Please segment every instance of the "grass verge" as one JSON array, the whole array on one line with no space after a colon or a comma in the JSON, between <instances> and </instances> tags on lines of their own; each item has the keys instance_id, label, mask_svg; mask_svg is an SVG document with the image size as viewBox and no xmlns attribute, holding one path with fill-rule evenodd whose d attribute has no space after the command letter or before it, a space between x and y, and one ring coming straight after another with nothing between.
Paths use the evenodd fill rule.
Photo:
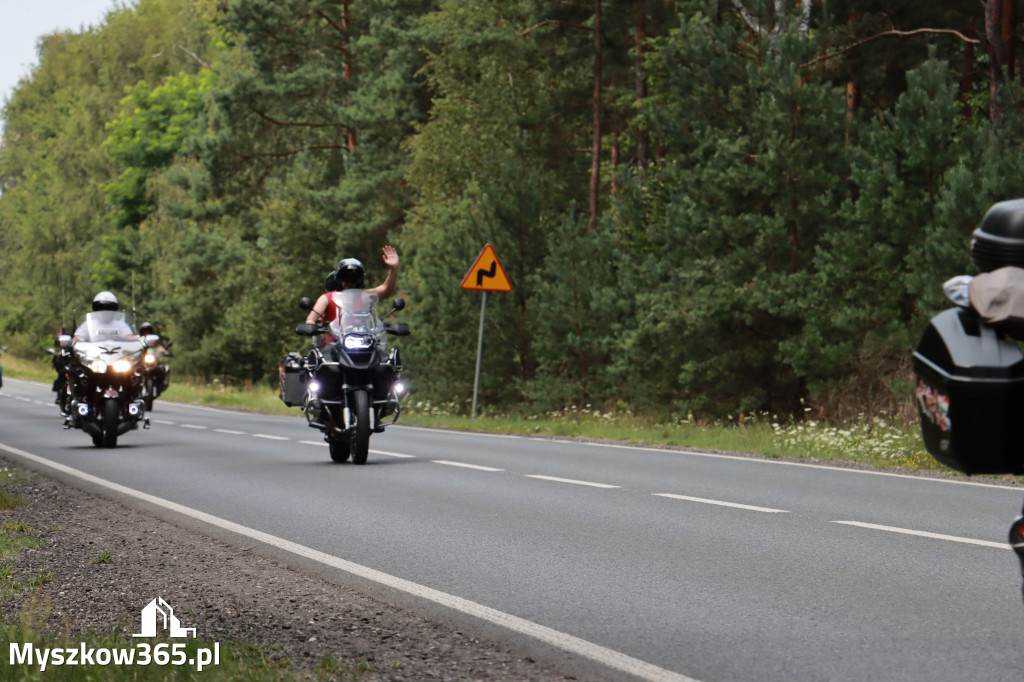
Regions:
<instances>
[{"instance_id":1,"label":"grass verge","mask_svg":"<svg viewBox=\"0 0 1024 682\"><path fill-rule=\"evenodd\" d=\"M311 673L297 673L289 660L272 654L264 647L242 642L219 642L191 639L184 640L148 639L143 642L133 639L124 628L112 628L110 632L94 632L73 638L64 633L47 632L44 626L50 613L48 586L55 578L47 570L25 575L16 569L14 560L26 550L43 545L47 533L37 531L25 523L3 518L24 502L8 489L21 480L15 468L0 468L0 651L0 682L48 680L73 681L202 680L206 682L249 680L256 682L273 682L295 680L360 680L371 670L366 663L351 664L331 657L324 658ZM27 591L30 597L14 619L6 616L4 602ZM88 563L107 563L112 553L104 551L90 559ZM204 670L196 664L200 661L208 662ZM75 663L71 664L70 651L75 651ZM132 664L127 664L127 655L132 657Z\"/></svg>"}]
</instances>

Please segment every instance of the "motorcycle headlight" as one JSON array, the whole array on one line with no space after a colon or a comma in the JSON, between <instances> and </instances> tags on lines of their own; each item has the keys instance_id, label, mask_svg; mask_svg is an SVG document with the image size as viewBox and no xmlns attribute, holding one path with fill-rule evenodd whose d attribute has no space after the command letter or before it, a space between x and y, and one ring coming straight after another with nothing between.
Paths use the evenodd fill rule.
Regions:
<instances>
[{"instance_id":1,"label":"motorcycle headlight","mask_svg":"<svg viewBox=\"0 0 1024 682\"><path fill-rule=\"evenodd\" d=\"M107 369L107 364L103 361L98 359L94 359L89 365L89 369L94 373L99 374L105 373Z\"/></svg>"},{"instance_id":2,"label":"motorcycle headlight","mask_svg":"<svg viewBox=\"0 0 1024 682\"><path fill-rule=\"evenodd\" d=\"M126 373L132 370L133 364L130 360L122 358L114 362L112 368L114 372L121 373Z\"/></svg>"},{"instance_id":3,"label":"motorcycle headlight","mask_svg":"<svg viewBox=\"0 0 1024 682\"><path fill-rule=\"evenodd\" d=\"M356 336L348 336L344 338L344 347L349 350L364 350L370 348L373 344L373 339L368 337Z\"/></svg>"},{"instance_id":4,"label":"motorcycle headlight","mask_svg":"<svg viewBox=\"0 0 1024 682\"><path fill-rule=\"evenodd\" d=\"M146 365L155 365L157 361L156 356L148 354L145 357L144 361Z\"/></svg>"}]
</instances>

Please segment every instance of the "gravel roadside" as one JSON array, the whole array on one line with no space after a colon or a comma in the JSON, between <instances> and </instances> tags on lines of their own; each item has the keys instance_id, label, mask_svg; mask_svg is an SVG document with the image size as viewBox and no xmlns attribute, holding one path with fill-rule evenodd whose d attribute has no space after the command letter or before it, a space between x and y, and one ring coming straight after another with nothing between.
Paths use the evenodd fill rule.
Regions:
<instances>
[{"instance_id":1,"label":"gravel roadside","mask_svg":"<svg viewBox=\"0 0 1024 682\"><path fill-rule=\"evenodd\" d=\"M15 558L13 567L19 577L49 573L53 580L42 589L51 601L45 629L75 636L87 632L108 633L117 628L127 636L139 629L141 608L157 596L168 600L185 627L196 627L198 636L209 641L254 643L270 653L289 659L298 677L311 676L321 658L332 656L351 666L365 665L367 671L356 676L361 680L536 680L595 679L583 671L565 672L464 629L460 630L384 600L287 565L253 547L239 547L50 478L0 457L0 471L15 470L14 484L5 484L2 489L21 498L25 503L0 516L0 523L21 522L46 539L44 544ZM22 610L29 608L30 594L25 589L9 600L0 602L0 616L14 622Z\"/></svg>"}]
</instances>

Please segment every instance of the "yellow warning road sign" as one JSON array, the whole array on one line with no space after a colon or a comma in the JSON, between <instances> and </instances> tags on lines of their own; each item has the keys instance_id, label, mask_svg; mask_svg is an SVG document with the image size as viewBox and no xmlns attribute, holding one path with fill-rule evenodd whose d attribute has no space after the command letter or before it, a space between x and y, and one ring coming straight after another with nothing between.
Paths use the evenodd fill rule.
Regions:
<instances>
[{"instance_id":1,"label":"yellow warning road sign","mask_svg":"<svg viewBox=\"0 0 1024 682\"><path fill-rule=\"evenodd\" d=\"M463 290L470 290L500 292L508 292L512 290L512 286L492 246L487 243L460 284Z\"/></svg>"}]
</instances>

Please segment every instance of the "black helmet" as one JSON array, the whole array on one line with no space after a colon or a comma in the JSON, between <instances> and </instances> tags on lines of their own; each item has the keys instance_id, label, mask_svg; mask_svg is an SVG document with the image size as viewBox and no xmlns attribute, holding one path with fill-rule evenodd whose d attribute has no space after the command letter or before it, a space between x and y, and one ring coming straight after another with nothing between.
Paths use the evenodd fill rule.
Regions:
<instances>
[{"instance_id":1,"label":"black helmet","mask_svg":"<svg viewBox=\"0 0 1024 682\"><path fill-rule=\"evenodd\" d=\"M118 301L115 295L108 291L100 291L94 298L92 304L92 311L116 311L118 308Z\"/></svg>"},{"instance_id":2,"label":"black helmet","mask_svg":"<svg viewBox=\"0 0 1024 682\"><path fill-rule=\"evenodd\" d=\"M143 322L139 327L139 334L154 334L155 330L153 326L150 322Z\"/></svg>"},{"instance_id":3,"label":"black helmet","mask_svg":"<svg viewBox=\"0 0 1024 682\"><path fill-rule=\"evenodd\" d=\"M335 281L336 289L342 288L342 283L346 283L352 285L357 288L364 288L365 268L359 260L351 258L341 260L332 275ZM327 281L330 283L330 276Z\"/></svg>"},{"instance_id":4,"label":"black helmet","mask_svg":"<svg viewBox=\"0 0 1024 682\"><path fill-rule=\"evenodd\" d=\"M982 272L989 272L1007 266L1024 267L1024 199L1016 199L996 203L988 210L980 225L973 233L971 245L971 259Z\"/></svg>"}]
</instances>

